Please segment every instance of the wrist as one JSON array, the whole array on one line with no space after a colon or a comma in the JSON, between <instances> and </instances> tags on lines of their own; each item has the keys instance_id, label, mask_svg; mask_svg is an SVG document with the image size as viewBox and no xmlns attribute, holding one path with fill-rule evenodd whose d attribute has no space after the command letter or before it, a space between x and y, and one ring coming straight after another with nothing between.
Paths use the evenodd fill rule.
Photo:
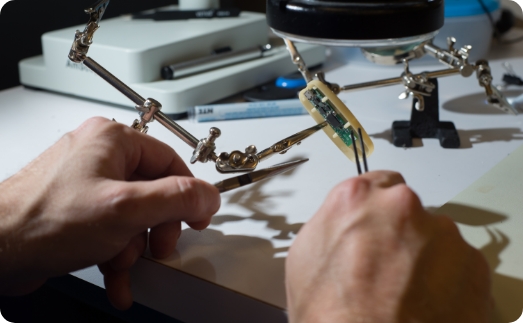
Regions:
<instances>
[{"instance_id":1,"label":"wrist","mask_svg":"<svg viewBox=\"0 0 523 323\"><path fill-rule=\"evenodd\" d=\"M356 292L353 296L341 295L337 293L335 287L331 286L332 290L323 294L320 289L312 292L316 296L302 299L297 302L288 299L289 323L329 323L333 322L354 323L362 322L369 323L397 323L398 321L395 304L391 304L386 301L381 303L378 297L374 297L365 293L360 293Z\"/></svg>"},{"instance_id":2,"label":"wrist","mask_svg":"<svg viewBox=\"0 0 523 323\"><path fill-rule=\"evenodd\" d=\"M34 275L31 263L31 246L25 238L31 235L25 228L24 223L30 215L29 211L31 208L27 195L23 194L22 185L18 179L18 174L10 178L0 184L0 295L8 294L9 295L24 294L23 290L28 290L24 286L28 284L35 285L27 280L29 279L37 279Z\"/></svg>"}]
</instances>

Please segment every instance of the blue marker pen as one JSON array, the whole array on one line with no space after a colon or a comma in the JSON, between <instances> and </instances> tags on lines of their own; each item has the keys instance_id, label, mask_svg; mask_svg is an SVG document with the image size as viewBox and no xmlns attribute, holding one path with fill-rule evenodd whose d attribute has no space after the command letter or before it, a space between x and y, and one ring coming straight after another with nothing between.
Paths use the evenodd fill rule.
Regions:
<instances>
[{"instance_id":1,"label":"blue marker pen","mask_svg":"<svg viewBox=\"0 0 523 323\"><path fill-rule=\"evenodd\" d=\"M188 119L195 122L202 122L226 120L270 117L300 115L308 114L307 110L306 110L298 99L291 99L287 100L264 101L226 104L206 105L192 107L188 111Z\"/></svg>"}]
</instances>

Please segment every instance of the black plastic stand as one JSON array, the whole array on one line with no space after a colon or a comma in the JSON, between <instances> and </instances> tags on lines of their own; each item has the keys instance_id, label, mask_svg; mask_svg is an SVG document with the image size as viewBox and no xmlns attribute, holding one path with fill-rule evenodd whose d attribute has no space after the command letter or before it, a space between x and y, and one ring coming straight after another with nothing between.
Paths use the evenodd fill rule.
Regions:
<instances>
[{"instance_id":1,"label":"black plastic stand","mask_svg":"<svg viewBox=\"0 0 523 323\"><path fill-rule=\"evenodd\" d=\"M453 123L446 121L439 121L439 105L438 82L436 78L428 80L436 86L430 97L424 96L424 111L415 110L415 106L417 102L417 98L413 98L411 118L411 121L394 121L392 125L392 130L393 144L397 147L412 147L412 138L438 138L443 148L459 148L460 142L458 133Z\"/></svg>"}]
</instances>

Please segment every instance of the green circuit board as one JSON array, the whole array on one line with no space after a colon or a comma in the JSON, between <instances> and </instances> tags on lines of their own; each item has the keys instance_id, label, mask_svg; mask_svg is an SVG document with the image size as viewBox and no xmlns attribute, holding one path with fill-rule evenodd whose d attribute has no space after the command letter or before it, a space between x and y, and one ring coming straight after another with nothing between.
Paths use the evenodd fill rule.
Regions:
<instances>
[{"instance_id":1,"label":"green circuit board","mask_svg":"<svg viewBox=\"0 0 523 323\"><path fill-rule=\"evenodd\" d=\"M351 137L351 131L353 134L355 140L358 140L358 133L337 110L335 106L332 103L319 89L315 88L316 89L311 89L304 92L305 96L315 109L327 122L341 140L349 147L353 144Z\"/></svg>"}]
</instances>

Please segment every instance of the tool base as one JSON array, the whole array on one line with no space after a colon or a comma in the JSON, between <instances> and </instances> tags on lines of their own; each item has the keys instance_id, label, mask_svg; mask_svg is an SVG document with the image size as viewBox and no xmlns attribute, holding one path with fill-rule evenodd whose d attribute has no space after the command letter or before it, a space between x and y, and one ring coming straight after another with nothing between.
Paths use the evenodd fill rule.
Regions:
<instances>
[{"instance_id":1,"label":"tool base","mask_svg":"<svg viewBox=\"0 0 523 323\"><path fill-rule=\"evenodd\" d=\"M413 98L411 118L411 121L394 121L392 125L392 134L393 144L397 147L412 147L412 138L438 138L443 148L460 148L460 142L459 135L454 124L447 121L439 121L439 107L438 84L437 78L428 80L436 86L431 95L432 96L424 97L424 111L419 111L415 109L418 100Z\"/></svg>"}]
</instances>

